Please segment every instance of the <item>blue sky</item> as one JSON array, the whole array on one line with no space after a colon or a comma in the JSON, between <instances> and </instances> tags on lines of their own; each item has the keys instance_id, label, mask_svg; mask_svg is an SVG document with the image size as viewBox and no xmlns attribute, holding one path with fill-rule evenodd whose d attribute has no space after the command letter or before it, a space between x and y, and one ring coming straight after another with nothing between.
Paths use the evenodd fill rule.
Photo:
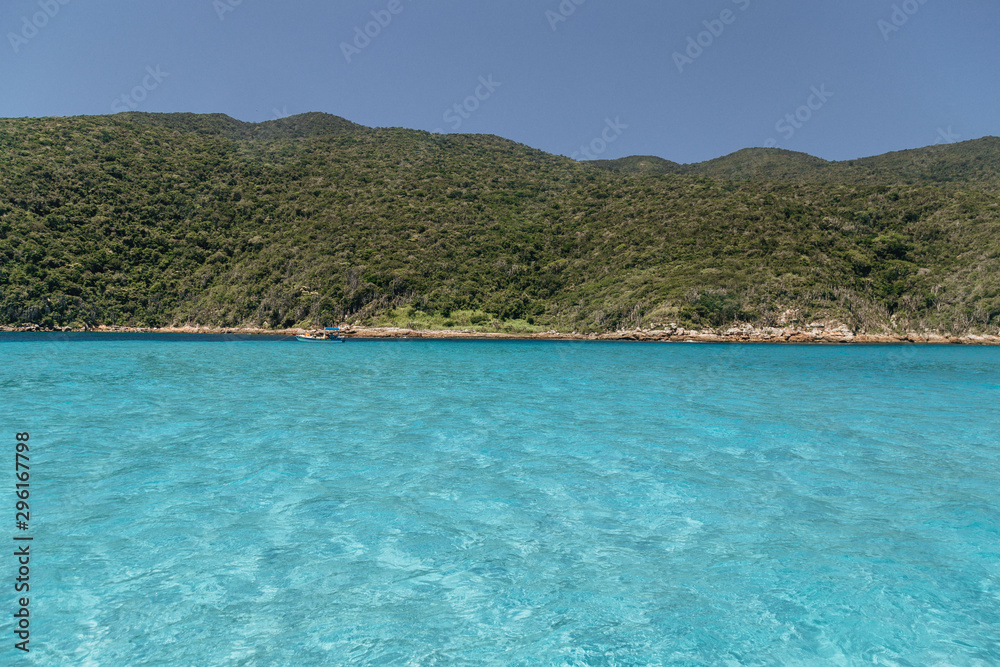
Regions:
<instances>
[{"instance_id":1,"label":"blue sky","mask_svg":"<svg viewBox=\"0 0 1000 667\"><path fill-rule=\"evenodd\" d=\"M155 112L221 112L250 122L310 111L332 113L366 125L496 134L556 154L588 153L602 159L648 153L680 162L708 160L748 146L774 145L831 159L845 159L1000 133L1000 4L993 0L713 0L698 2L659 0L367 0L344 2L307 0L4 0L0 12L0 117L105 114L126 108Z\"/></svg>"}]
</instances>

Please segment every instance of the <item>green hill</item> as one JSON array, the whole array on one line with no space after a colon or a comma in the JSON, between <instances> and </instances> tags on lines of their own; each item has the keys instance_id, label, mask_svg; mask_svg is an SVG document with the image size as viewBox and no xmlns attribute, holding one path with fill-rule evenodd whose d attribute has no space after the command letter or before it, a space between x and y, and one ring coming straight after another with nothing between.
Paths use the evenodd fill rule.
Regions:
<instances>
[{"instance_id":1,"label":"green hill","mask_svg":"<svg viewBox=\"0 0 1000 667\"><path fill-rule=\"evenodd\" d=\"M993 138L836 164L784 151L756 149L670 172L668 162L644 158L621 162L621 172L552 155L489 135L435 135L406 129L371 129L320 113L257 124L243 123L224 116L123 114L117 116L0 120L0 324L161 326L175 324L292 326L346 321L435 323L440 326L598 331L669 321L701 327L822 320L843 322L859 331L902 330L995 331L1000 322L1000 198L997 194L998 139Z\"/></svg>"},{"instance_id":2,"label":"green hill","mask_svg":"<svg viewBox=\"0 0 1000 667\"><path fill-rule=\"evenodd\" d=\"M251 140L268 141L316 137L330 137L362 130L362 126L332 115L314 112L302 114L256 124L239 121L223 114L211 114L201 115L189 113L157 114L134 112L126 112L115 117L136 125L173 130L178 132L216 135L237 140Z\"/></svg>"},{"instance_id":3,"label":"green hill","mask_svg":"<svg viewBox=\"0 0 1000 667\"><path fill-rule=\"evenodd\" d=\"M589 164L610 171L623 174L668 174L681 173L683 168L680 164L654 156L631 156L613 160L600 160L590 161Z\"/></svg>"},{"instance_id":4,"label":"green hill","mask_svg":"<svg viewBox=\"0 0 1000 667\"><path fill-rule=\"evenodd\" d=\"M1000 191L1000 137L986 137L976 140L903 151L872 157L840 162L831 162L802 153L773 148L749 148L706 162L680 165L658 157L634 156L612 160L593 161L589 164L605 170L623 174L678 174L699 175L719 179L765 181L792 183L904 184L954 186L961 188Z\"/></svg>"},{"instance_id":5,"label":"green hill","mask_svg":"<svg viewBox=\"0 0 1000 667\"><path fill-rule=\"evenodd\" d=\"M774 148L748 148L726 156L694 165L687 165L682 169L682 173L701 175L716 178L739 180L761 180L785 182L828 182L836 170L834 164L807 154Z\"/></svg>"},{"instance_id":6,"label":"green hill","mask_svg":"<svg viewBox=\"0 0 1000 667\"><path fill-rule=\"evenodd\" d=\"M995 192L1000 191L1000 137L986 137L981 139L897 152L876 157L866 158L845 163L857 173L871 179L879 178L910 184L932 184L985 190Z\"/></svg>"}]
</instances>

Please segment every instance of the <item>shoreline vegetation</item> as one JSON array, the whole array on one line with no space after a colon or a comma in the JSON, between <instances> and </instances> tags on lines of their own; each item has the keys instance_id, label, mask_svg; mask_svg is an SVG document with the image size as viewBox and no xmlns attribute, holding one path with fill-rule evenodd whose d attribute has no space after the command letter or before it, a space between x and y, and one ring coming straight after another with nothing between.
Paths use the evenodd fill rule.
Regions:
<instances>
[{"instance_id":1,"label":"shoreline vegetation","mask_svg":"<svg viewBox=\"0 0 1000 667\"><path fill-rule=\"evenodd\" d=\"M112 116L0 120L0 326L36 325L39 330L96 330L101 324L146 332L191 323L227 331L292 331L340 321L389 336L679 340L952 340L1000 336L1000 138L988 137L836 163L781 149L747 149L707 162L683 165L648 156L582 163L490 135L442 135L401 128L370 128L317 112L252 125L221 115L123 113Z\"/></svg>"},{"instance_id":2,"label":"shoreline vegetation","mask_svg":"<svg viewBox=\"0 0 1000 667\"><path fill-rule=\"evenodd\" d=\"M725 331L695 330L669 326L655 329L641 329L585 334L574 332L549 331L528 333L522 332L481 331L469 329L456 330L412 329L397 327L342 326L340 332L345 338L369 339L508 340L589 341L624 342L804 344L911 344L1000 346L1000 335L954 334L927 332L857 334L842 326L831 327L816 323L804 328L759 328L751 326L733 327ZM317 329L302 328L276 329L205 326L192 325L156 328L113 326L104 325L79 329L67 327L46 329L35 325L0 326L0 333L101 333L134 334L140 333L202 335L245 335L290 336L318 333Z\"/></svg>"}]
</instances>

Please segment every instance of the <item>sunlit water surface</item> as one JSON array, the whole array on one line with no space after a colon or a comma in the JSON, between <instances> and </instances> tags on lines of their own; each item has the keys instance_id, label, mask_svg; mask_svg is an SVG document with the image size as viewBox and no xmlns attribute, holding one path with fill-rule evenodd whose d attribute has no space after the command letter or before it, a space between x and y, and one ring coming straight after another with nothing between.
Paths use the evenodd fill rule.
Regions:
<instances>
[{"instance_id":1,"label":"sunlit water surface","mask_svg":"<svg viewBox=\"0 0 1000 667\"><path fill-rule=\"evenodd\" d=\"M13 487L13 433L30 431L32 473L31 654L15 656L10 624L15 595L5 586L3 656L38 665L305 665L366 664L767 665L771 664L1000 665L1000 350L988 348L737 346L515 342L365 342L320 345L272 340L199 341L134 337L52 338L5 336L0 343L0 430L10 449L6 486Z\"/></svg>"}]
</instances>

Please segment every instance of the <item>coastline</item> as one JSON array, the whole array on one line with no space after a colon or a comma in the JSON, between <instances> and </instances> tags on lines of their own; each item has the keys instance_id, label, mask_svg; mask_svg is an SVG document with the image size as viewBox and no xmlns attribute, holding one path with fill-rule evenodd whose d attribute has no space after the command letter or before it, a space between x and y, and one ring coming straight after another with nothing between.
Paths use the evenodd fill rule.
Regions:
<instances>
[{"instance_id":1,"label":"coastline","mask_svg":"<svg viewBox=\"0 0 1000 667\"><path fill-rule=\"evenodd\" d=\"M481 332L473 330L429 330L382 327L344 326L339 333L347 338L374 339L508 340L594 341L702 343L817 344L921 344L944 345L1000 345L1000 335L983 335L971 334L957 335L926 332L912 332L904 334L856 334L843 327L832 328L815 324L808 327L776 328L763 329L751 327L732 328L724 332L689 330L681 328L640 329L591 334L565 333L553 331L530 333ZM34 325L24 326L0 326L0 333L128 333L227 335L244 335L291 336L314 333L316 329L276 329L198 326L150 328L146 327L99 326L83 329L61 328L47 329Z\"/></svg>"}]
</instances>

